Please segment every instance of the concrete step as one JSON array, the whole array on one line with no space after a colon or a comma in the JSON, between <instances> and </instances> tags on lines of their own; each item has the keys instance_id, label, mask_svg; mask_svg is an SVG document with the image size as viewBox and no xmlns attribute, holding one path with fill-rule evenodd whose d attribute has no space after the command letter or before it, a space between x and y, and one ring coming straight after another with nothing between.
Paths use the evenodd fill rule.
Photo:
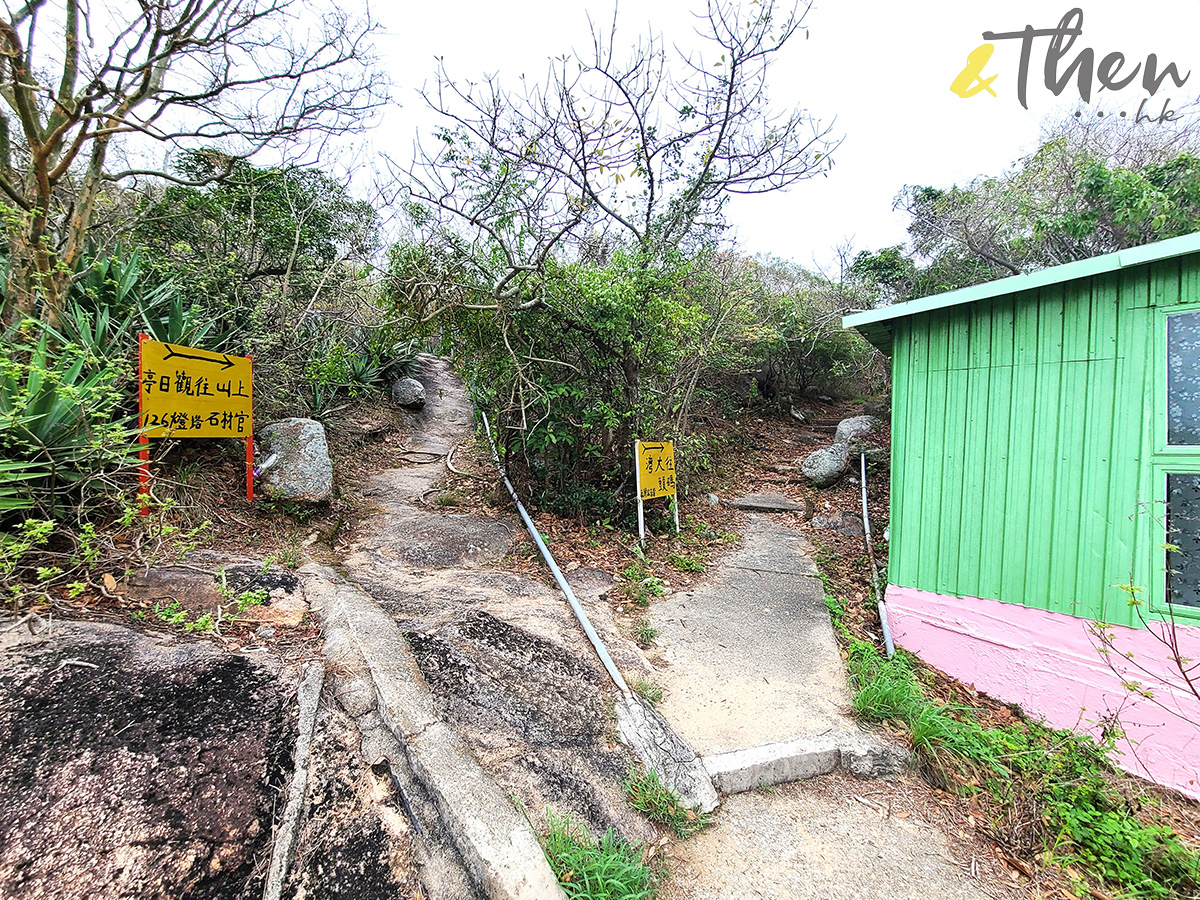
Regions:
<instances>
[{"instance_id":1,"label":"concrete step","mask_svg":"<svg viewBox=\"0 0 1200 900\"><path fill-rule=\"evenodd\" d=\"M716 754L704 757L703 762L715 786L724 794L736 793L824 775L841 769L860 778L895 778L908 768L911 756L906 749L890 745L866 733L846 732L838 734L763 745L749 749Z\"/></svg>"}]
</instances>

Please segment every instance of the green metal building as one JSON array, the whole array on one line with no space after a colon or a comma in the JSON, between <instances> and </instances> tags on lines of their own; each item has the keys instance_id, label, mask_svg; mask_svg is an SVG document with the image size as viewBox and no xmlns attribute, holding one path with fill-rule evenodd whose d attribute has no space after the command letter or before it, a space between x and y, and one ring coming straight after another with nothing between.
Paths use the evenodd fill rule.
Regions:
<instances>
[{"instance_id":1,"label":"green metal building","mask_svg":"<svg viewBox=\"0 0 1200 900\"><path fill-rule=\"evenodd\" d=\"M1200 656L1200 234L1188 236L849 316L845 321L891 357L893 375L891 520L887 607L899 640L945 670L1064 726L1103 720L1129 704L1119 674L1101 656L1091 621L1118 625L1116 643L1159 672L1158 697L1174 708L1144 724L1152 728L1191 715L1191 734L1174 733L1170 740L1196 741L1191 758L1200 760L1200 700L1171 689L1178 679L1162 637L1194 646ZM1194 794L1196 764L1176 773L1169 746L1156 777ZM1133 585L1141 605L1130 605L1130 592L1119 585Z\"/></svg>"}]
</instances>

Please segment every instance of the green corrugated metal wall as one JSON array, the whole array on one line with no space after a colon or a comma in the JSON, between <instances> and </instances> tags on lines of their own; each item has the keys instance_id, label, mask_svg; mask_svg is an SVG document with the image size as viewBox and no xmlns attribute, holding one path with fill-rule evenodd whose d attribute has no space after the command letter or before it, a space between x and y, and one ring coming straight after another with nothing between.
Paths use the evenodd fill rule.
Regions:
<instances>
[{"instance_id":1,"label":"green corrugated metal wall","mask_svg":"<svg viewBox=\"0 0 1200 900\"><path fill-rule=\"evenodd\" d=\"M1154 584L1156 538L1149 506L1156 490L1151 465L1157 426L1153 411L1162 351L1157 346L1156 308L1185 302L1200 303L1200 263L1194 255L898 319L893 324L893 442L890 582L945 594L996 599L1121 624L1138 624L1119 583Z\"/></svg>"}]
</instances>

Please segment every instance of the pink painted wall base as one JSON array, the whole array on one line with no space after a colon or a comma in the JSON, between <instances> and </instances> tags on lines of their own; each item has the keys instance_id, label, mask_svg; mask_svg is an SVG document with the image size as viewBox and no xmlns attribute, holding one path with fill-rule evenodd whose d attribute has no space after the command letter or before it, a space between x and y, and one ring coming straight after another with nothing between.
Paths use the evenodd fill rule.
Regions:
<instances>
[{"instance_id":1,"label":"pink painted wall base","mask_svg":"<svg viewBox=\"0 0 1200 900\"><path fill-rule=\"evenodd\" d=\"M925 662L995 698L1020 706L1030 716L1044 718L1048 725L1096 734L1116 717L1128 738L1118 745L1118 763L1129 771L1200 800L1200 700L1187 688L1162 639L1168 625L1154 622L1148 630L1115 626L1110 632L1115 652L1103 657L1089 620L993 600L954 597L889 584L886 596L889 621L897 644L920 656ZM1178 624L1175 632L1181 656L1200 662L1200 627ZM1131 693L1122 683L1136 682L1154 693L1150 699Z\"/></svg>"}]
</instances>

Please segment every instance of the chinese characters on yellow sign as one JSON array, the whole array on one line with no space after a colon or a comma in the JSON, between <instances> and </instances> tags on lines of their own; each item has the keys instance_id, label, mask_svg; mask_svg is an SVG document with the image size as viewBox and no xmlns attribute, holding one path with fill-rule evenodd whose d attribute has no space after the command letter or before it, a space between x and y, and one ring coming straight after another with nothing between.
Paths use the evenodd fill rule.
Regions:
<instances>
[{"instance_id":1,"label":"chinese characters on yellow sign","mask_svg":"<svg viewBox=\"0 0 1200 900\"><path fill-rule=\"evenodd\" d=\"M673 446L672 442L646 443L638 441L637 446L637 458L639 495L642 500L675 495L676 491L675 466Z\"/></svg>"},{"instance_id":2,"label":"chinese characters on yellow sign","mask_svg":"<svg viewBox=\"0 0 1200 900\"><path fill-rule=\"evenodd\" d=\"M139 395L142 426L147 437L221 437L246 438L253 434L252 403L252 364L249 358L217 353L144 339L141 344L139 375Z\"/></svg>"},{"instance_id":3,"label":"chinese characters on yellow sign","mask_svg":"<svg viewBox=\"0 0 1200 900\"><path fill-rule=\"evenodd\" d=\"M638 441L634 443L637 477L639 534L641 542L645 543L644 501L662 497L676 497L676 470L673 444L669 442L658 442L654 443ZM672 503L676 532L679 533L679 518L678 501Z\"/></svg>"}]
</instances>

